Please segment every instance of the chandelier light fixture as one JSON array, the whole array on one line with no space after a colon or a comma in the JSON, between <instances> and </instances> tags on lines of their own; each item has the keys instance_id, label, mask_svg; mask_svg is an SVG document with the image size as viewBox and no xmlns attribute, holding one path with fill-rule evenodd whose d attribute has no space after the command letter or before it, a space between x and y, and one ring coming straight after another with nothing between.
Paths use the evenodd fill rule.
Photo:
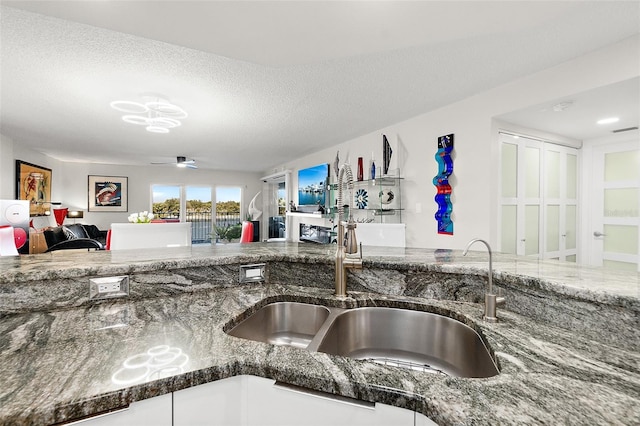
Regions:
<instances>
[{"instance_id":1,"label":"chandelier light fixture","mask_svg":"<svg viewBox=\"0 0 640 426\"><path fill-rule=\"evenodd\" d=\"M178 127L182 125L181 120L187 118L188 115L185 110L167 101L161 100L147 102L143 104L138 102L120 100L111 102L110 105L115 110L125 113L121 118L127 123L146 126L146 130L153 133L169 133L170 129Z\"/></svg>"}]
</instances>

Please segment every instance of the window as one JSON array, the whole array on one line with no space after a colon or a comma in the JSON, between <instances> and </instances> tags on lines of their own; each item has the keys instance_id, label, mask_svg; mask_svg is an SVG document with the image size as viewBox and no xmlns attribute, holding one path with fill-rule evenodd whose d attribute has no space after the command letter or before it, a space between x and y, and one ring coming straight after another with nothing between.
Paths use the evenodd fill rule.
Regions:
<instances>
[{"instance_id":1,"label":"window","mask_svg":"<svg viewBox=\"0 0 640 426\"><path fill-rule=\"evenodd\" d=\"M211 187L207 186L186 186L186 206L185 217L187 222L191 222L192 236L192 243L211 243L213 229L212 218L212 194Z\"/></svg>"},{"instance_id":2,"label":"window","mask_svg":"<svg viewBox=\"0 0 640 426\"><path fill-rule=\"evenodd\" d=\"M181 204L182 196L181 198L182 187L175 185L152 185L152 212L157 219L163 219L173 221L180 221Z\"/></svg>"},{"instance_id":3,"label":"window","mask_svg":"<svg viewBox=\"0 0 640 426\"><path fill-rule=\"evenodd\" d=\"M169 222L191 222L192 240L192 244L205 243L210 243L213 231L212 214L212 191L210 186L203 186L162 185L152 185L152 210L156 219L160 219Z\"/></svg>"},{"instance_id":4,"label":"window","mask_svg":"<svg viewBox=\"0 0 640 426\"><path fill-rule=\"evenodd\" d=\"M229 241L240 238L242 222L241 213L241 188L237 187L227 187L221 186L216 188L216 219L215 221L216 233L220 239L225 239Z\"/></svg>"}]
</instances>

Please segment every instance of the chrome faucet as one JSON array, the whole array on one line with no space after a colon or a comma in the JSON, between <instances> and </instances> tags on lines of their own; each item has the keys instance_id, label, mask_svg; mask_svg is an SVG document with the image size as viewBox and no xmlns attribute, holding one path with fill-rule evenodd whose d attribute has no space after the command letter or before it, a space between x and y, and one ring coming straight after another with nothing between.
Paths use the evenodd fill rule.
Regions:
<instances>
[{"instance_id":1,"label":"chrome faucet","mask_svg":"<svg viewBox=\"0 0 640 426\"><path fill-rule=\"evenodd\" d=\"M337 196L338 214L337 237L337 249L335 259L335 295L339 297L346 297L347 269L362 269L362 261L361 252L359 257L351 257L346 255L358 253L358 248L355 231L357 225L353 219L350 210L348 221L343 224L342 217L344 213L343 198L343 180L346 172L347 184L347 188L352 191L354 186L351 168L348 164L343 164L340 168L338 174L338 192ZM345 236L344 224L346 224L347 231Z\"/></svg>"},{"instance_id":2,"label":"chrome faucet","mask_svg":"<svg viewBox=\"0 0 640 426\"><path fill-rule=\"evenodd\" d=\"M492 270L492 252L489 244L485 240L479 239L472 239L467 245L462 256L466 256L471 245L477 242L483 243L487 248L489 256L488 286L488 291L485 295L485 306L483 319L488 322L497 322L496 310L497 306L502 306L505 302L505 298L497 295L493 293L492 280L493 271Z\"/></svg>"}]
</instances>

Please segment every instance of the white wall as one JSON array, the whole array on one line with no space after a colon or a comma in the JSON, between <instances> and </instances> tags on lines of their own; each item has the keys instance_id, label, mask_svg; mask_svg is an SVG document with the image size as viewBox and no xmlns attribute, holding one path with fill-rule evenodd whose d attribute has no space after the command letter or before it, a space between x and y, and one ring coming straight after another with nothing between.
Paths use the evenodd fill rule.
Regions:
<instances>
[{"instance_id":1,"label":"white wall","mask_svg":"<svg viewBox=\"0 0 640 426\"><path fill-rule=\"evenodd\" d=\"M13 141L9 138L0 134L0 199L15 199L15 187L14 183L15 171L15 161L13 151Z\"/></svg>"},{"instance_id":2,"label":"white wall","mask_svg":"<svg viewBox=\"0 0 640 426\"><path fill-rule=\"evenodd\" d=\"M498 178L498 147L492 118L511 111L639 76L640 36L636 36L565 63L444 107L387 127L278 166L277 170L292 169L292 187L297 187L297 169L325 162L333 163L337 149L343 162L349 156L353 167L359 155L368 160L374 150L378 166L381 162L382 133L391 139L399 138L406 148L408 155L403 166L403 220L407 225L407 247L461 248L473 237L485 238L495 245L497 241ZM19 142L13 141L13 157L51 168L53 172L53 197L73 207L87 207L87 178L89 174L129 176L129 212L149 209L149 187L151 183L172 183L246 185L243 208L260 188L259 176L273 174L273 168L259 174L230 173L199 170L181 170L159 167L128 167L109 165L64 163L20 147ZM455 133L454 173L451 178L454 228L454 236L438 235L436 231L433 177L438 172L435 158L437 136ZM5 182L13 180L13 166L8 166L4 154L11 151L10 143L2 137L2 153L0 189L8 199L16 195ZM113 221L126 221L126 214L88 213L85 222L97 224L103 228ZM420 203L421 211L416 208Z\"/></svg>"},{"instance_id":3,"label":"white wall","mask_svg":"<svg viewBox=\"0 0 640 426\"><path fill-rule=\"evenodd\" d=\"M294 178L298 169L325 162L333 163L337 149L343 162L349 155L353 168L359 155L369 160L373 149L380 164L383 133L389 138L400 138L408 153L403 169L403 221L407 224L406 241L408 247L463 248L469 240L475 237L485 238L496 247L498 231L497 215L498 207L498 147L494 117L529 106L639 76L640 37L636 36L592 53L436 110L359 137L279 166L292 170ZM455 133L454 172L450 180L452 188L454 236L438 235L434 215L436 210L435 191L432 181L437 172L437 164L434 158L438 136Z\"/></svg>"},{"instance_id":4,"label":"white wall","mask_svg":"<svg viewBox=\"0 0 640 426\"><path fill-rule=\"evenodd\" d=\"M41 166L52 170L52 201L59 201L63 195L63 190L61 186L61 175L57 169L59 169L61 162L31 149L25 147L19 143L1 134L0 139L2 142L1 148L2 160L0 160L1 169L0 170L0 180L1 184L0 189L2 198L9 199L16 199L15 160L20 160Z\"/></svg>"},{"instance_id":5,"label":"white wall","mask_svg":"<svg viewBox=\"0 0 640 426\"><path fill-rule=\"evenodd\" d=\"M243 192L241 204L244 212L252 197L261 189L260 175L255 173L229 172L223 172L200 169L179 168L171 166L129 166L98 164L74 163L64 163L62 169L62 184L64 188L64 205L73 208L81 209L85 211L83 222L95 224L101 229L107 229L112 222L127 222L127 217L131 212L151 211L151 184L192 185L211 186L215 190L216 185L241 187ZM124 176L128 177L128 213L87 212L88 198L88 175Z\"/></svg>"},{"instance_id":6,"label":"white wall","mask_svg":"<svg viewBox=\"0 0 640 426\"><path fill-rule=\"evenodd\" d=\"M250 199L261 189L260 173L224 172L200 169L184 169L168 166L142 166L138 167L104 164L62 162L27 148L3 135L0 139L0 167L0 198L15 199L15 160L18 159L52 169L52 201L61 201L63 207L84 210L84 218L80 222L94 224L101 229L108 229L112 222L127 222L127 216L132 213L151 209L151 184L208 185L215 189L216 185L242 187L241 206L245 212ZM128 177L128 212L118 213L96 212L88 212L88 175L124 176Z\"/></svg>"}]
</instances>

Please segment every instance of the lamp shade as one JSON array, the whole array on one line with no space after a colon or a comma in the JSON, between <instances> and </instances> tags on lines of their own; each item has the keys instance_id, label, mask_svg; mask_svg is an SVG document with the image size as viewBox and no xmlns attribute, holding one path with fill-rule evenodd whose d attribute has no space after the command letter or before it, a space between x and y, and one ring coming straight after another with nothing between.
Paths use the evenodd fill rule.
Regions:
<instances>
[{"instance_id":1,"label":"lamp shade","mask_svg":"<svg viewBox=\"0 0 640 426\"><path fill-rule=\"evenodd\" d=\"M66 216L68 218L79 219L83 218L83 214L84 212L80 210L69 210Z\"/></svg>"},{"instance_id":2,"label":"lamp shade","mask_svg":"<svg viewBox=\"0 0 640 426\"><path fill-rule=\"evenodd\" d=\"M61 226L63 223L68 211L68 208L60 208L56 209L53 209L55 219L58 226Z\"/></svg>"}]
</instances>

